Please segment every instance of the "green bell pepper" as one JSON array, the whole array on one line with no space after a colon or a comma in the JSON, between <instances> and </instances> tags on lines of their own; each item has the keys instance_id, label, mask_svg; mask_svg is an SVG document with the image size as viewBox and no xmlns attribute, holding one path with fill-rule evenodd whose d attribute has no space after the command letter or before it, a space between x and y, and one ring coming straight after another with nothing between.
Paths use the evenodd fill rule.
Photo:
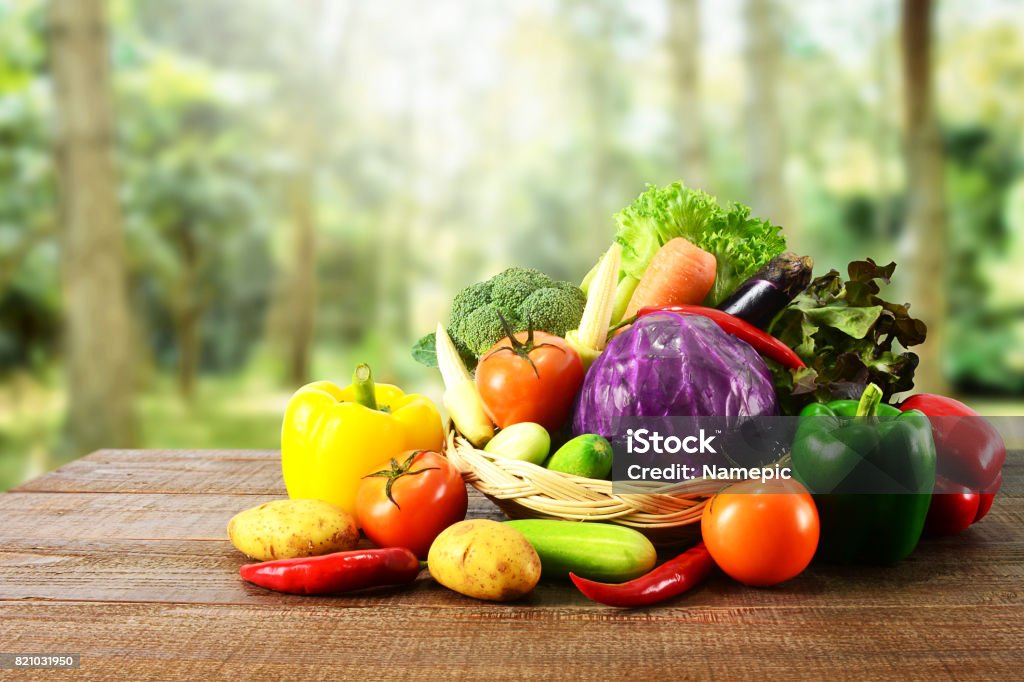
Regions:
<instances>
[{"instance_id":1,"label":"green bell pepper","mask_svg":"<svg viewBox=\"0 0 1024 682\"><path fill-rule=\"evenodd\" d=\"M880 404L883 391L871 383L859 400L841 400L807 406L800 414L792 450L793 475L812 492L819 513L821 534L817 556L828 561L843 563L895 563L909 556L916 546L922 533L935 481L936 457L929 419L917 409L901 413L896 407Z\"/></svg>"}]
</instances>

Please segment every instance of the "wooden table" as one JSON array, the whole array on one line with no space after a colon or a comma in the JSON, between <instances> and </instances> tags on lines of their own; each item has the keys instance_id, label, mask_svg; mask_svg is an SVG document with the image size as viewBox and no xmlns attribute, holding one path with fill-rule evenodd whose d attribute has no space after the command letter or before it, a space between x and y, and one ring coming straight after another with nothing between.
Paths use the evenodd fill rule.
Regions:
<instances>
[{"instance_id":1,"label":"wooden table","mask_svg":"<svg viewBox=\"0 0 1024 682\"><path fill-rule=\"evenodd\" d=\"M481 603L441 588L424 574L412 588L354 596L321 599L276 594L241 582L236 569L245 561L226 540L225 523L235 512L283 495L277 451L159 451L100 451L0 496L0 653L81 653L81 670L55 673L125 681L151 677L178 679L376 678L405 679L564 677L606 678L658 674L678 678L799 677L1012 678L1024 671L1024 504L1024 456L1016 452L1005 471L1008 494L998 498L989 519L958 537L924 542L910 559L890 569L815 566L791 582L775 589L748 589L718 575L689 595L649 610L621 611L590 603L568 584L542 584L527 600L512 604ZM491 503L474 494L470 515L498 517Z\"/></svg>"}]
</instances>

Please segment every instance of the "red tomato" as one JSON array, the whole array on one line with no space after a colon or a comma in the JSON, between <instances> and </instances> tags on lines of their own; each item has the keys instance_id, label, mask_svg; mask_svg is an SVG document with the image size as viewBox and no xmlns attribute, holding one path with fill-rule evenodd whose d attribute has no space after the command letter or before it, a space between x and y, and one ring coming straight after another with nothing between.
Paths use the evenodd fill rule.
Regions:
<instances>
[{"instance_id":1,"label":"red tomato","mask_svg":"<svg viewBox=\"0 0 1024 682\"><path fill-rule=\"evenodd\" d=\"M701 528L704 541L712 557L720 568L737 581L754 586L768 586L777 584L794 577L805 569L813 557L819 541L819 521L817 511L812 498L801 484L792 480L776 480L763 483L756 481L746 481L731 486L708 501L702 516Z\"/></svg>"},{"instance_id":2,"label":"red tomato","mask_svg":"<svg viewBox=\"0 0 1024 682\"><path fill-rule=\"evenodd\" d=\"M487 415L501 428L520 422L536 422L550 432L558 429L568 418L584 378L583 364L577 353L562 338L543 332L522 332L499 342L482 357L476 371L476 384Z\"/></svg>"},{"instance_id":3,"label":"red tomato","mask_svg":"<svg viewBox=\"0 0 1024 682\"><path fill-rule=\"evenodd\" d=\"M356 513L366 536L379 547L403 547L408 549L424 560L433 541L447 527L465 518L468 502L466 488L460 473L441 454L431 451L410 451L402 463L392 460L392 468L366 477L361 482L356 495Z\"/></svg>"}]
</instances>

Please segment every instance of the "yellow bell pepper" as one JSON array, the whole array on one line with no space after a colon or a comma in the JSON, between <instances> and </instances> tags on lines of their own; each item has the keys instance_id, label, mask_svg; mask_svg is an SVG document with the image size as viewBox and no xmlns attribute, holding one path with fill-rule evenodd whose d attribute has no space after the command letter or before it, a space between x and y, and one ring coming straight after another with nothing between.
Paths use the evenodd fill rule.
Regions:
<instances>
[{"instance_id":1,"label":"yellow bell pepper","mask_svg":"<svg viewBox=\"0 0 1024 682\"><path fill-rule=\"evenodd\" d=\"M368 365L357 366L352 385L342 388L329 381L318 381L300 388L291 398L285 412L282 429L282 472L289 496L294 499L321 499L354 514L356 493L362 477L386 467L390 459L410 449L440 450L443 442L443 428L438 409L428 397L412 394L407 395L395 385L374 384Z\"/></svg>"}]
</instances>

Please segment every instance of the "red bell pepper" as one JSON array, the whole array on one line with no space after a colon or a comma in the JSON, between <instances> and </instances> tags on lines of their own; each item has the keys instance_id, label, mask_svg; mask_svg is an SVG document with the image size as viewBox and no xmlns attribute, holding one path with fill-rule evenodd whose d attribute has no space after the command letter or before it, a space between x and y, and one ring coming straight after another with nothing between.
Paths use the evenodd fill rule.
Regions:
<instances>
[{"instance_id":1,"label":"red bell pepper","mask_svg":"<svg viewBox=\"0 0 1024 682\"><path fill-rule=\"evenodd\" d=\"M948 397L929 394L917 394L902 402L899 407L903 411L916 409L931 417L932 433L936 448L937 462L936 483L924 530L931 535L955 535L982 519L988 512L1002 483L1002 469L1006 456L1005 444L997 430L975 411L963 403Z\"/></svg>"},{"instance_id":2,"label":"red bell pepper","mask_svg":"<svg viewBox=\"0 0 1024 682\"><path fill-rule=\"evenodd\" d=\"M995 494L972 491L968 487L956 484L944 478L937 478L935 487L925 524L925 533L934 536L958 534L983 518L991 507Z\"/></svg>"},{"instance_id":3,"label":"red bell pepper","mask_svg":"<svg viewBox=\"0 0 1024 682\"><path fill-rule=\"evenodd\" d=\"M241 566L239 573L243 579L256 585L280 592L310 595L348 592L386 585L406 584L412 582L420 571L420 562L408 548L390 548L357 550L317 556L279 560Z\"/></svg>"},{"instance_id":4,"label":"red bell pepper","mask_svg":"<svg viewBox=\"0 0 1024 682\"><path fill-rule=\"evenodd\" d=\"M717 324L723 331L744 341L761 354L790 369L802 368L806 365L796 353L777 338L741 319L721 310L694 305L675 305L640 308L636 317L639 317L659 312L672 312L685 315L697 315L706 317Z\"/></svg>"}]
</instances>

